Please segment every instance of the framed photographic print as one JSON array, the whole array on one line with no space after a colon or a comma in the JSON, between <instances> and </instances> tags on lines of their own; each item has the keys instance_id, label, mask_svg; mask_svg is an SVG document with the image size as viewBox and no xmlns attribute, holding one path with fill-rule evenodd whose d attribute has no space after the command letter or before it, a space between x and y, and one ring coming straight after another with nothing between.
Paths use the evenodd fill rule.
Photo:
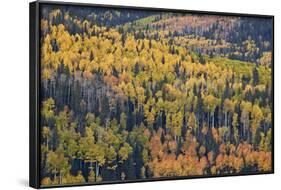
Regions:
<instances>
[{"instance_id":1,"label":"framed photographic print","mask_svg":"<svg viewBox=\"0 0 281 190\"><path fill-rule=\"evenodd\" d=\"M274 168L274 76L274 17L269 15L258 15L150 8L40 1L30 3L30 186L36 188L88 185L166 180L245 175L274 173Z\"/></svg>"}]
</instances>

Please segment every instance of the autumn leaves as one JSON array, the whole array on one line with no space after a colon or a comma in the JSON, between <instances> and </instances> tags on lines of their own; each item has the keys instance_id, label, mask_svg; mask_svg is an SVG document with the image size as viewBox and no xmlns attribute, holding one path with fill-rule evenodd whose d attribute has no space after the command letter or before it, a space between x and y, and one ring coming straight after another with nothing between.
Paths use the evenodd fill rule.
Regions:
<instances>
[{"instance_id":1,"label":"autumn leaves","mask_svg":"<svg viewBox=\"0 0 281 190\"><path fill-rule=\"evenodd\" d=\"M195 53L184 46L173 41L174 36L166 30L152 31L148 28L145 32L154 34L140 37L137 32L126 32L120 24L118 28L99 26L81 18L73 18L67 13L58 20L59 11L49 14L54 21L42 20L42 51L41 68L42 73L41 140L41 153L42 185L128 180L167 177L267 172L271 170L272 123L271 118L271 69L267 67L269 54L261 58L262 65ZM73 28L79 28L79 32L73 33Z\"/></svg>"}]
</instances>

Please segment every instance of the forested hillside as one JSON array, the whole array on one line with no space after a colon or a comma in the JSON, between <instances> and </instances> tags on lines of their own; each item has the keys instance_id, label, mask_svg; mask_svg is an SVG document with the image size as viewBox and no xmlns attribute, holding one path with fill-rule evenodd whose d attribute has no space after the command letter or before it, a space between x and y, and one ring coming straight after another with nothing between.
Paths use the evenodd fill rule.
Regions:
<instances>
[{"instance_id":1,"label":"forested hillside","mask_svg":"<svg viewBox=\"0 0 281 190\"><path fill-rule=\"evenodd\" d=\"M41 184L46 185L129 180L184 176L236 174L267 172L272 171L272 101L271 54L272 48L271 33L272 27L270 19L247 18L177 14L173 13L101 8L84 8L45 5L42 9L41 33Z\"/></svg>"}]
</instances>

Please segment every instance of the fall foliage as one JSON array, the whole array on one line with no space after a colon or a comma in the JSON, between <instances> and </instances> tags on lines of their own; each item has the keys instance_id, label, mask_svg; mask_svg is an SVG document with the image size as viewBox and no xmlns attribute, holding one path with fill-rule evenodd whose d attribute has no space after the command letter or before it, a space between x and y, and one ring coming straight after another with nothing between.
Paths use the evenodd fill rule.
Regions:
<instances>
[{"instance_id":1,"label":"fall foliage","mask_svg":"<svg viewBox=\"0 0 281 190\"><path fill-rule=\"evenodd\" d=\"M47 5L42 8L41 29L41 147L41 185L88 183L97 183L103 181L116 181L165 177L237 174L267 172L272 170L272 99L271 56L272 45L270 33L271 29L270 20L248 18L198 15L134 10L116 10L108 8L85 8L81 11L76 7L68 7Z\"/></svg>"}]
</instances>

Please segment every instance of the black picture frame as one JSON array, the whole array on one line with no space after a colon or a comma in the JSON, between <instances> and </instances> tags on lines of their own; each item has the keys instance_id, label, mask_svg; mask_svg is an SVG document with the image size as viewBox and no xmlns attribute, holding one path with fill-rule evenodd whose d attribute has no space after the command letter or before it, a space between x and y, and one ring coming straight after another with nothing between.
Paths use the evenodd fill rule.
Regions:
<instances>
[{"instance_id":1,"label":"black picture frame","mask_svg":"<svg viewBox=\"0 0 281 190\"><path fill-rule=\"evenodd\" d=\"M30 187L37 188L67 187L80 186L127 183L146 182L169 180L179 180L188 179L205 178L239 176L249 175L272 174L274 173L274 16L272 15L249 14L243 13L236 13L220 12L174 9L161 8L143 7L138 7L118 5L93 4L87 3L61 2L53 1L34 1L29 4L29 31L30 29L29 38L29 57L30 61L29 70L29 122L29 183ZM178 177L165 177L149 179L131 180L112 182L107 181L95 183L74 184L58 185L53 185L46 187L42 187L40 184L40 81L41 77L40 70L40 5L66 5L86 7L118 8L119 9L144 10L167 12L186 13L191 13L202 15L232 16L245 17L249 17L271 19L272 23L272 62L271 66L272 72L272 112L272 170L267 172L263 172L252 174L233 174L192 176Z\"/></svg>"}]
</instances>

